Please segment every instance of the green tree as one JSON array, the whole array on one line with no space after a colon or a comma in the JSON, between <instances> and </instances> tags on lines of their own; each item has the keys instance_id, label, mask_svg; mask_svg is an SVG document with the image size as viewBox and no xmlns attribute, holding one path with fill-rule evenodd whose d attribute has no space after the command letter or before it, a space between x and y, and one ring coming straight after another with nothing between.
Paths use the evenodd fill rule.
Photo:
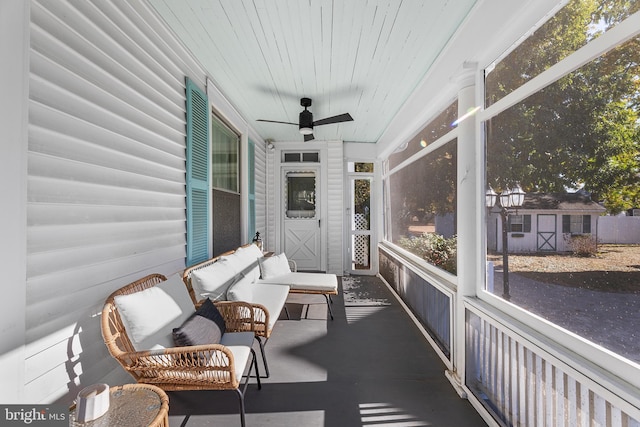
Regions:
<instances>
[{"instance_id":1,"label":"green tree","mask_svg":"<svg viewBox=\"0 0 640 427\"><path fill-rule=\"evenodd\" d=\"M520 181L525 191L558 192L581 187L590 192L594 200L602 202L613 213L638 205L640 189L640 38L635 38L558 80L487 122L487 176L489 184L499 190ZM500 63L487 78L487 104L493 103L585 44L605 30L638 9L640 2L574 0Z\"/></svg>"}]
</instances>

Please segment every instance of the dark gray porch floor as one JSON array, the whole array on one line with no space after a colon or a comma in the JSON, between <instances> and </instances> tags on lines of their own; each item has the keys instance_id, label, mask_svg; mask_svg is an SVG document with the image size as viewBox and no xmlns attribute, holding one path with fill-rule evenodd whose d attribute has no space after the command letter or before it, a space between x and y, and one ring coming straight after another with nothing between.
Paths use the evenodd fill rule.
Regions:
<instances>
[{"instance_id":1,"label":"dark gray porch floor","mask_svg":"<svg viewBox=\"0 0 640 427\"><path fill-rule=\"evenodd\" d=\"M245 394L247 427L267 426L288 427L352 427L475 426L486 425L467 400L460 399L444 375L445 366L380 279L366 276L351 276L340 285L340 294L333 298L334 321L329 320L323 296L289 296L288 305L291 319L281 316L266 347L271 376L262 380L262 390L258 390L253 378ZM187 414L192 414L186 426L240 426L237 396L233 391L192 391L188 392L170 392L170 426L180 426ZM308 306L308 318L304 318Z\"/></svg>"}]
</instances>

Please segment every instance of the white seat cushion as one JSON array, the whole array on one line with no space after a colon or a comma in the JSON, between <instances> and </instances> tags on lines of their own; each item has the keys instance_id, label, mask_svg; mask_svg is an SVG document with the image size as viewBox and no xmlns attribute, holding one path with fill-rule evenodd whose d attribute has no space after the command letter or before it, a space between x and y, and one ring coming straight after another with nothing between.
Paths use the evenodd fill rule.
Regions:
<instances>
[{"instance_id":1,"label":"white seat cushion","mask_svg":"<svg viewBox=\"0 0 640 427\"><path fill-rule=\"evenodd\" d=\"M269 313L269 320L268 329L272 329L275 324L286 301L289 291L289 286L272 284L267 285L253 284L253 298L250 302L263 305Z\"/></svg>"},{"instance_id":2,"label":"white seat cushion","mask_svg":"<svg viewBox=\"0 0 640 427\"><path fill-rule=\"evenodd\" d=\"M222 337L220 344L225 346L233 355L234 361L235 375L240 382L251 356L251 348L253 344L254 336L254 332L234 332L232 333L225 333ZM221 381L230 381L228 374L218 371L214 373L209 371L206 376L198 371L170 370L157 372L159 378L171 379L176 382L188 382L193 379L198 379L202 381L207 381L209 374Z\"/></svg>"},{"instance_id":3,"label":"white seat cushion","mask_svg":"<svg viewBox=\"0 0 640 427\"><path fill-rule=\"evenodd\" d=\"M220 343L229 349L232 353L234 357L235 368L235 372L238 379L241 379L247 366L247 363L250 359L251 349L255 336L253 332L234 332L232 333L225 333L222 337Z\"/></svg>"},{"instance_id":4,"label":"white seat cushion","mask_svg":"<svg viewBox=\"0 0 640 427\"><path fill-rule=\"evenodd\" d=\"M288 285L291 290L323 292L337 292L337 276L333 274L298 272L291 272L269 279L260 279L256 284L277 284Z\"/></svg>"},{"instance_id":5,"label":"white seat cushion","mask_svg":"<svg viewBox=\"0 0 640 427\"><path fill-rule=\"evenodd\" d=\"M114 301L133 346L137 350L157 349L175 347L172 333L173 329L179 327L195 312L195 308L180 275L173 275L167 280L153 287L132 294L115 296Z\"/></svg>"}]
</instances>

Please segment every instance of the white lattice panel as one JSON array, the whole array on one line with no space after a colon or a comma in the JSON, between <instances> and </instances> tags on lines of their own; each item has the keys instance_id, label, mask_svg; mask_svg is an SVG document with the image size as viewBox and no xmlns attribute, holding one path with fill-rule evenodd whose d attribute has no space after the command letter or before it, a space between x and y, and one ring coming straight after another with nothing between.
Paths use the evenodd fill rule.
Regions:
<instances>
[{"instance_id":1,"label":"white lattice panel","mask_svg":"<svg viewBox=\"0 0 640 427\"><path fill-rule=\"evenodd\" d=\"M369 264L369 235L353 235L353 259L356 264L367 267ZM354 230L369 230L368 220L364 214L354 214Z\"/></svg>"}]
</instances>

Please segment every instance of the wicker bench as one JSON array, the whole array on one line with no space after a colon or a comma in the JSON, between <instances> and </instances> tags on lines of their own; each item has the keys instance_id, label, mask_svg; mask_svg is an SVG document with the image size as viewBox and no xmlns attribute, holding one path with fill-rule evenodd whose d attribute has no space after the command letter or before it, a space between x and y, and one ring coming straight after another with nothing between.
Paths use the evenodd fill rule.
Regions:
<instances>
[{"instance_id":1,"label":"wicker bench","mask_svg":"<svg viewBox=\"0 0 640 427\"><path fill-rule=\"evenodd\" d=\"M285 304L289 291L289 287L281 284L272 285L256 284L260 274L257 259L262 256L262 252L256 245L250 244L187 268L183 273L183 281L195 305L206 298L216 301L242 301L248 303L252 307L254 320L250 330L255 333L255 337L259 344L264 365L266 378L270 375L265 353L265 345L271 334L277 320L282 310L286 310Z\"/></svg>"},{"instance_id":2,"label":"wicker bench","mask_svg":"<svg viewBox=\"0 0 640 427\"><path fill-rule=\"evenodd\" d=\"M183 280L194 303L197 304L206 297L218 301L225 300L244 301L252 305L254 312L254 330L262 355L266 378L270 375L265 353L265 345L282 310L288 314L285 304L288 293L317 294L325 296L329 313L333 320L331 295L337 295L337 276L332 274L297 272L295 262L287 260L288 266L281 276L266 278L261 273L262 262L266 259L260 249L255 244L248 244L187 268L183 273Z\"/></svg>"}]
</instances>

